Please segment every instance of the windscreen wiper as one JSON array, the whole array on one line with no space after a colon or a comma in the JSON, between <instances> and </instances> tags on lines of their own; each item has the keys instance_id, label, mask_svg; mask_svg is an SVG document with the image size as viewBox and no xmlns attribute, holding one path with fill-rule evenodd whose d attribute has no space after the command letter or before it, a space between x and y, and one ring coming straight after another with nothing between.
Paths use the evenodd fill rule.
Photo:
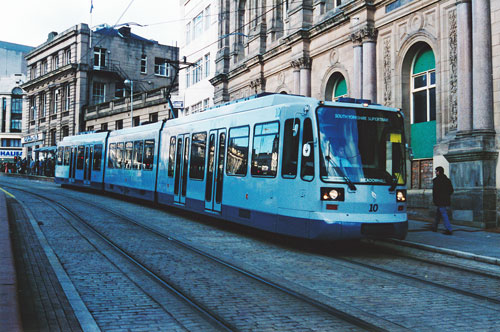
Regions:
<instances>
[{"instance_id":1,"label":"windscreen wiper","mask_svg":"<svg viewBox=\"0 0 500 332\"><path fill-rule=\"evenodd\" d=\"M333 166L344 179L348 185L349 189L353 191L354 191L357 189L355 185L347 175L342 168L338 166L330 156L325 156L326 160L333 165Z\"/></svg>"}]
</instances>

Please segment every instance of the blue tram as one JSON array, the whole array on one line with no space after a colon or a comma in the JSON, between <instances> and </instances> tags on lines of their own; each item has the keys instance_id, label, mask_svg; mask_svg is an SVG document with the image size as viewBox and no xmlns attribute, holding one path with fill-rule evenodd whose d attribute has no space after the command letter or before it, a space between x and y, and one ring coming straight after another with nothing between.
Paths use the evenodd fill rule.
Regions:
<instances>
[{"instance_id":1,"label":"blue tram","mask_svg":"<svg viewBox=\"0 0 500 332\"><path fill-rule=\"evenodd\" d=\"M310 239L348 239L368 237L388 237L405 238L408 226L406 208L406 156L402 113L398 110L351 99L335 102L324 102L311 98L278 94L272 94L228 103L205 112L163 122L110 132L67 137L59 144L56 171L56 182L64 184L99 187L103 190L157 202L163 205L174 206L272 232ZM93 170L94 163L100 164L100 170ZM86 166L89 157L93 165Z\"/></svg>"}]
</instances>

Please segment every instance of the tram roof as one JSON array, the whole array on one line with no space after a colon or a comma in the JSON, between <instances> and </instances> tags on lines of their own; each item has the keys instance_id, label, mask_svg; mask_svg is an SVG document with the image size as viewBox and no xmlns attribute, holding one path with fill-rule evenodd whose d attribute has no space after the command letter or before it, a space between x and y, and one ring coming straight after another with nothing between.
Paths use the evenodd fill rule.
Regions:
<instances>
[{"instance_id":1,"label":"tram roof","mask_svg":"<svg viewBox=\"0 0 500 332\"><path fill-rule=\"evenodd\" d=\"M163 123L164 122L161 121L153 123L149 124L146 124L134 127L129 127L122 129L111 131L109 137L119 136L121 135L138 133L146 131L159 131L163 124Z\"/></svg>"}]
</instances>

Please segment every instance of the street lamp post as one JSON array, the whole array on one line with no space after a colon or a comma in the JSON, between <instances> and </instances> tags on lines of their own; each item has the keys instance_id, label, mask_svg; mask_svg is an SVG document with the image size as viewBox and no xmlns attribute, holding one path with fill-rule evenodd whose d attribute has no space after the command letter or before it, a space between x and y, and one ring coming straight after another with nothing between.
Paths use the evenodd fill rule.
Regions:
<instances>
[{"instance_id":1,"label":"street lamp post","mask_svg":"<svg viewBox=\"0 0 500 332\"><path fill-rule=\"evenodd\" d=\"M124 82L125 85L130 85L131 93L130 99L131 107L131 127L135 126L134 125L133 110L133 81L128 79L127 78Z\"/></svg>"}]
</instances>

